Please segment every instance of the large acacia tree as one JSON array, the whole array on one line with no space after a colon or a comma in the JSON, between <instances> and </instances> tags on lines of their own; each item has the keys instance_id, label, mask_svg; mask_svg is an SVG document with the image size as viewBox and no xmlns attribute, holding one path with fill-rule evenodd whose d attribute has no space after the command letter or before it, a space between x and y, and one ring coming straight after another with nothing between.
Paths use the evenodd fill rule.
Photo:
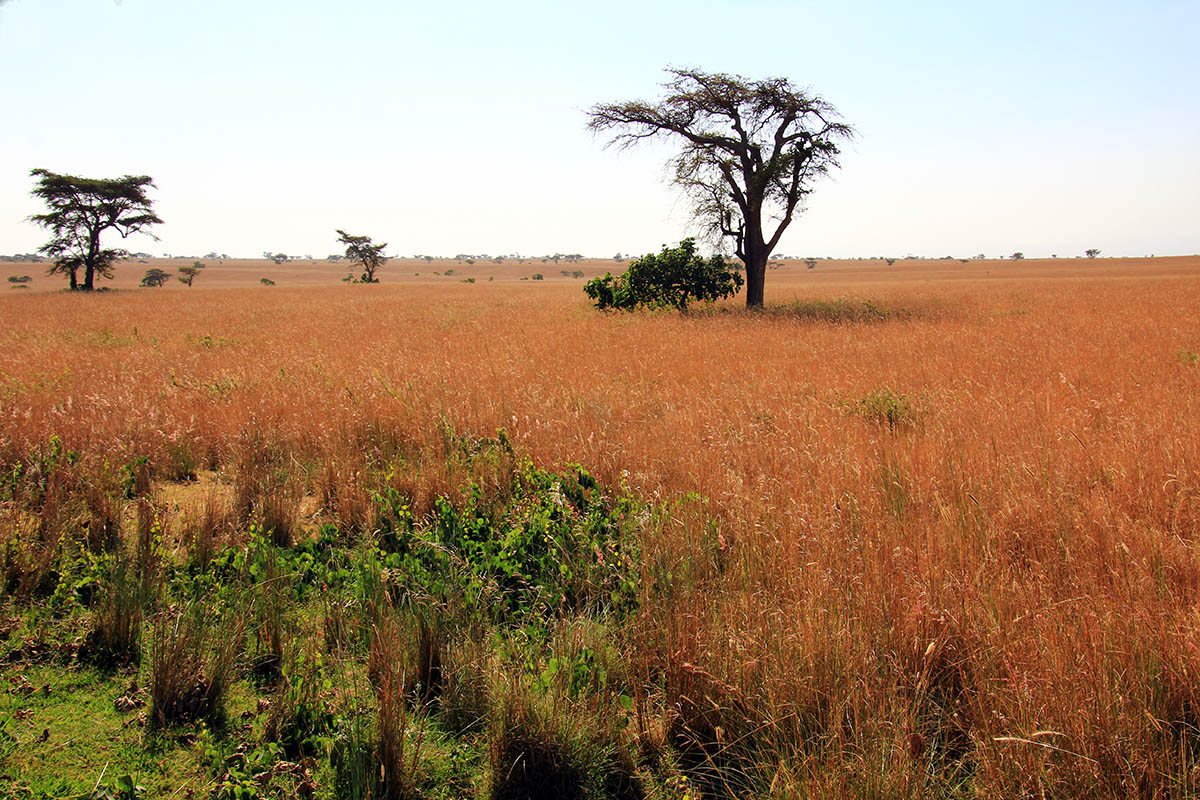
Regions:
<instances>
[{"instance_id":1,"label":"large acacia tree","mask_svg":"<svg viewBox=\"0 0 1200 800\"><path fill-rule=\"evenodd\" d=\"M683 188L693 202L695 213L707 232L720 239L732 239L736 255L746 266L747 306L762 306L767 260L797 213L801 212L814 181L838 165L839 145L854 135L831 104L779 77L750 81L740 76L673 68L666 71L674 77L663 85L668 94L656 103L640 101L596 105L589 111L589 128L596 132L616 131L611 143L626 146L662 136L682 140L683 150L670 161L675 183Z\"/></svg>"},{"instance_id":2,"label":"large acacia tree","mask_svg":"<svg viewBox=\"0 0 1200 800\"><path fill-rule=\"evenodd\" d=\"M102 247L101 234L113 229L125 238L137 232L149 233L145 229L162 221L152 210L152 202L145 192L154 184L149 176L126 176L114 179L95 179L55 173L42 169L33 169L30 176L38 179L32 194L45 202L49 210L43 214L34 215L29 219L51 231L53 238L38 251L54 260L48 274L68 274L71 290L94 290L96 275L111 279L114 264L129 255L126 250ZM84 271L83 283L79 284L78 273Z\"/></svg>"}]
</instances>

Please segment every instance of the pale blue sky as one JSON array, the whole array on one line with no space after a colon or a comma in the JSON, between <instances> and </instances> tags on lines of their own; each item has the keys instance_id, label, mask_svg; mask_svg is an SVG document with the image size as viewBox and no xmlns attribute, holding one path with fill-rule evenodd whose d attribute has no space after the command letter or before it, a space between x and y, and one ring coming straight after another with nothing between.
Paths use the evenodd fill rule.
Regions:
<instances>
[{"instance_id":1,"label":"pale blue sky","mask_svg":"<svg viewBox=\"0 0 1200 800\"><path fill-rule=\"evenodd\" d=\"M0 254L34 250L46 236L23 219L40 208L29 195L31 167L98 176L149 174L156 180L161 242L132 238L130 249L191 255L215 251L258 256L264 249L322 256L337 251L335 227L387 240L392 254L645 252L690 233L687 206L662 179L667 145L631 152L608 150L585 130L585 110L595 102L657 97L666 64L753 76L786 76L833 102L860 134L843 155L843 170L820 185L779 249L801 256L1077 254L1092 246L1114 255L1200 253L1200 2L1186 1L942 3L733 1L715 2L424 2L260 0L0 0Z\"/></svg>"}]
</instances>

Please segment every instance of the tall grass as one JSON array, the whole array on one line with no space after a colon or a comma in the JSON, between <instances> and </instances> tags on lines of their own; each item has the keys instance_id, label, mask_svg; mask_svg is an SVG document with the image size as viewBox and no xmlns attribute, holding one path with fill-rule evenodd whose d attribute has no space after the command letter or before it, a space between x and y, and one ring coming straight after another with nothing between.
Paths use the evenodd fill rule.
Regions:
<instances>
[{"instance_id":1,"label":"tall grass","mask_svg":"<svg viewBox=\"0 0 1200 800\"><path fill-rule=\"evenodd\" d=\"M709 794L809 795L1162 796L1195 792L1200 580L1200 392L1199 373L1176 355L1200 344L1200 264L1191 261L1160 274L1032 274L1022 281L980 276L974 264L909 283L902 273L800 278L781 290L836 304L838 297L868 297L876 308L940 310L837 324L815 313L603 316L589 312L577 288L497 286L484 296L456 286L380 287L369 295L326 289L129 295L3 298L6 325L0 332L0 475L22 467L3 497L9 519L5 578L20 597L47 591L60 542L82 538L81 515L112 515L75 494L93 468L48 458L51 436L88 458L166 464L181 446L233 487L230 517L262 523L283 547L302 536L302 503L361 537L379 524L371 494L391 487L420 519L445 497L504 471L458 454L464 441L503 434L513 451L551 469L579 462L600 480L674 510L640 519L640 607L621 657L639 733L649 751L669 745ZM168 722L192 690L167 676L204 673L208 638L177 615L154 622L155 673L164 672L155 713ZM443 703L454 697L457 664L486 662L452 635L445 642ZM352 650L358 608L329 608L329 642ZM538 728L540 717L516 704L496 729ZM95 331L127 332L136 324L139 336L101 345ZM462 684L465 721L480 685ZM189 527L198 543L223 526ZM196 344L201 333L228 343L217 349Z\"/></svg>"},{"instance_id":2,"label":"tall grass","mask_svg":"<svg viewBox=\"0 0 1200 800\"><path fill-rule=\"evenodd\" d=\"M159 614L153 624L150 678L150 725L156 728L202 720L217 724L224 722L226 695L234 674L237 657L242 645L243 627L241 618L230 613L222 614L211 607L193 603L186 607L168 609Z\"/></svg>"}]
</instances>

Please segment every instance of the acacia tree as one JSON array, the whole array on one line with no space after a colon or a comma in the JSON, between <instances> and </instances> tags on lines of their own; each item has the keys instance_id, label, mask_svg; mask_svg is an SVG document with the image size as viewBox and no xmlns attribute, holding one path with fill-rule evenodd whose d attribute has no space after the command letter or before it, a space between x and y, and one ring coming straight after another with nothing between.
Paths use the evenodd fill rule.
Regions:
<instances>
[{"instance_id":1,"label":"acacia tree","mask_svg":"<svg viewBox=\"0 0 1200 800\"><path fill-rule=\"evenodd\" d=\"M841 122L836 108L818 96L794 87L788 79L747 80L741 76L673 68L666 70L674 78L663 85L668 95L656 103L640 101L596 105L589 111L589 128L595 132L617 131L610 143L627 147L658 136L682 139L683 149L669 162L674 180L692 200L696 216L710 236L733 239L736 256L746 265L747 306L762 306L767 260L796 214L801 212L814 181L838 166L839 144L853 137L853 128Z\"/></svg>"},{"instance_id":2,"label":"acacia tree","mask_svg":"<svg viewBox=\"0 0 1200 800\"><path fill-rule=\"evenodd\" d=\"M193 281L206 266L203 262L195 261L192 266L183 266L178 269L178 280L186 285L190 288L193 284Z\"/></svg>"},{"instance_id":3,"label":"acacia tree","mask_svg":"<svg viewBox=\"0 0 1200 800\"><path fill-rule=\"evenodd\" d=\"M95 179L55 173L42 169L33 169L30 174L38 180L32 194L45 202L49 209L46 213L31 216L30 220L50 230L53 238L40 248L39 252L54 260L48 274L68 274L71 290L94 290L96 275L111 279L114 263L130 255L126 250L102 247L100 235L109 230L116 230L123 239L134 233L144 233L156 238L145 229L162 221L152 210L152 202L145 192L154 185L149 176L126 176L115 179ZM84 271L83 284L78 283L79 269Z\"/></svg>"},{"instance_id":4,"label":"acacia tree","mask_svg":"<svg viewBox=\"0 0 1200 800\"><path fill-rule=\"evenodd\" d=\"M362 265L363 273L360 279L361 283L373 283L378 282L374 272L389 259L382 254L388 243L376 245L372 243L371 237L351 235L338 228L339 242L346 245L345 258Z\"/></svg>"},{"instance_id":5,"label":"acacia tree","mask_svg":"<svg viewBox=\"0 0 1200 800\"><path fill-rule=\"evenodd\" d=\"M159 268L150 268L145 273L140 283L141 287L163 287L171 277L169 273Z\"/></svg>"}]
</instances>

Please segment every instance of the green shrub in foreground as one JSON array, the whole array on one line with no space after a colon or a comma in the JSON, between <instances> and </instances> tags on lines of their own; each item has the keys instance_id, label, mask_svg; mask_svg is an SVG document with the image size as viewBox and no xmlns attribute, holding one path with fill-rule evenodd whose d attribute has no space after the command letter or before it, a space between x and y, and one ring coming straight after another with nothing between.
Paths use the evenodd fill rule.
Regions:
<instances>
[{"instance_id":1,"label":"green shrub in foreground","mask_svg":"<svg viewBox=\"0 0 1200 800\"><path fill-rule=\"evenodd\" d=\"M512 475L511 495L504 503L486 496L479 486L473 487L468 497L457 503L440 497L430 518L417 525L402 494L389 489L380 494L382 560L394 586L414 604L460 598L489 620L518 622L576 612L626 611L636 602L638 558L634 517L639 507L628 497L607 495L588 472L577 466L560 473L539 470L527 462Z\"/></svg>"}]
</instances>

